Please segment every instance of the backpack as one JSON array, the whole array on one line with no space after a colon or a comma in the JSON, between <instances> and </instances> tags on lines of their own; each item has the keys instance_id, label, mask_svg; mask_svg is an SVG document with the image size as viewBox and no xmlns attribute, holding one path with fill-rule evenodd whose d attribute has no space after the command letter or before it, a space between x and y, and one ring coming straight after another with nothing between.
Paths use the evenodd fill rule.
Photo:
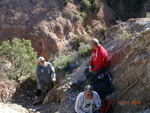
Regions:
<instances>
[{"instance_id":1,"label":"backpack","mask_svg":"<svg viewBox=\"0 0 150 113\"><path fill-rule=\"evenodd\" d=\"M101 98L105 98L105 97L113 92L112 79L111 75L109 74L111 73L105 72L99 75L93 80L91 85L92 85L94 90L98 93Z\"/></svg>"},{"instance_id":2,"label":"backpack","mask_svg":"<svg viewBox=\"0 0 150 113\"><path fill-rule=\"evenodd\" d=\"M104 98L106 99L101 99L101 103L102 105L99 111L101 112L99 113L109 113L111 109L112 105L111 100L108 98Z\"/></svg>"}]
</instances>

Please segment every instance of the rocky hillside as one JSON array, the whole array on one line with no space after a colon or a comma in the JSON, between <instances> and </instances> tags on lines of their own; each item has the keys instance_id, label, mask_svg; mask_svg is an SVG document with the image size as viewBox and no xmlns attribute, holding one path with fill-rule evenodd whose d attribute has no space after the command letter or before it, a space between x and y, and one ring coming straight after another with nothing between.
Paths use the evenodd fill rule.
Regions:
<instances>
[{"instance_id":1,"label":"rocky hillside","mask_svg":"<svg viewBox=\"0 0 150 113\"><path fill-rule=\"evenodd\" d=\"M149 60L150 52L149 48L150 42L150 18L140 18L138 19L131 19L126 22L113 26L110 28L108 37L106 39L103 43L103 46L107 49L109 56L110 61L109 66L107 70L112 73L113 79L114 90L113 94L109 96L112 100L120 94L134 82L138 80L138 82L121 96L121 97L114 101L113 102L113 106L112 113L149 113L150 99L149 94L150 89L149 84L150 84L149 79L150 79L149 74L149 70L150 64ZM31 98L29 95L27 96L28 100L26 106L29 112L39 112L46 113L50 112L55 113L53 112L66 113L75 113L74 108L75 99L78 93L82 91L82 89L76 90L70 88L70 84L80 76L83 74L83 68L89 63L83 61L86 59L81 59L82 64L78 68L74 70L71 77L67 79L62 79L61 83L57 85L57 87L52 89L48 94L43 103L43 105L35 106L31 106Z\"/></svg>"},{"instance_id":2,"label":"rocky hillside","mask_svg":"<svg viewBox=\"0 0 150 113\"><path fill-rule=\"evenodd\" d=\"M32 41L32 45L39 55L45 56L47 60L52 57L59 53L66 51L73 51L72 40L74 37L78 37L82 35L87 38L94 37L98 38L102 43L103 46L107 49L109 57L110 62L107 71L111 72L113 77L113 84L115 90L113 94L108 96L113 100L116 97L134 82L137 80L139 81L119 98L113 102L113 106L112 113L148 113L150 106L150 98L149 94L150 88L150 75L150 63L149 59L150 55L150 18L144 18L130 19L125 22L112 26L115 22L114 13L108 5L108 1L103 0L98 0L97 5L88 6L85 4L80 4L80 0L68 0L69 2L62 0L0 0L0 45L4 40L8 40L15 37L28 39ZM33 96L33 91L34 87L33 84L24 84L29 86L24 89L26 93L21 93L16 100L20 104L25 108L20 107L17 111L18 106L13 104L8 104L0 103L0 111L8 112L8 106L10 111L19 113L25 112L36 113L34 112L51 113L57 112L62 113L75 113L74 107L75 99L78 93L83 89L75 90L70 87L71 83L83 74L84 67L88 64L88 59L83 58L78 62L82 62L78 68L74 70L71 77L67 78L62 78L60 83L54 88L49 92L42 105L36 106L32 106ZM17 84L12 81L3 80L0 84L0 101L11 100L12 96L21 89L16 89ZM123 15L124 13L128 13L123 8L130 3L128 0L123 0L124 4L119 6L117 10L122 17L127 19L132 15L137 14L142 15L142 13L129 13L129 17L127 14ZM148 3L150 2L145 0L141 3L145 5L145 12L149 10L149 5L144 3ZM113 4L117 6L118 2L122 4L123 2L117 0L116 4L113 0ZM3 109L4 106L7 109ZM130 1L133 3L135 1Z\"/></svg>"},{"instance_id":3,"label":"rocky hillside","mask_svg":"<svg viewBox=\"0 0 150 113\"><path fill-rule=\"evenodd\" d=\"M41 0L43 1L35 0L0 0L0 32L1 30L0 37L0 44L5 40L12 39L13 37L22 38L28 39L32 41L32 45L38 53L38 55L42 55L42 56L46 57L47 61L50 57L52 57L57 53L59 53L70 50L73 48L69 45L71 44L71 39L77 36L83 35L87 38L93 36L103 40L104 36L104 35L108 27L112 25L111 21L114 19L111 10L106 3L101 1L102 0L96 0L102 5L98 7L98 9L96 13L92 11L92 10L81 4L81 1L76 0L65 3L64 0Z\"/></svg>"}]
</instances>

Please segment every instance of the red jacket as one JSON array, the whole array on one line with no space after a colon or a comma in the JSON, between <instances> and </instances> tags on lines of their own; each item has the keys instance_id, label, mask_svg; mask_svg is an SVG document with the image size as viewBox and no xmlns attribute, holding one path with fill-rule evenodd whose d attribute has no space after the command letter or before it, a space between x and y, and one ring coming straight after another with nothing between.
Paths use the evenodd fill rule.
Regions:
<instances>
[{"instance_id":1,"label":"red jacket","mask_svg":"<svg viewBox=\"0 0 150 113\"><path fill-rule=\"evenodd\" d=\"M108 61L108 57L107 52L99 43L98 48L97 50L92 49L92 53L93 51L91 60L90 65L91 67L94 63L95 67L91 70L95 71L99 69L100 67L105 68L107 67Z\"/></svg>"}]
</instances>

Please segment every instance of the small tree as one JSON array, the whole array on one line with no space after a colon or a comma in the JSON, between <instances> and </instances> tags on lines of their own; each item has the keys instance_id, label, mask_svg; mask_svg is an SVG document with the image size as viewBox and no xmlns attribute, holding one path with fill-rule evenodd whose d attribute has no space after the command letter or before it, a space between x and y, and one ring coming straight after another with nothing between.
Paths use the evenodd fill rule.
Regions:
<instances>
[{"instance_id":1,"label":"small tree","mask_svg":"<svg viewBox=\"0 0 150 113\"><path fill-rule=\"evenodd\" d=\"M2 68L5 72L5 73L9 79L14 79L18 81L19 83L19 78L23 76L30 76L34 74L35 74L35 70L37 63L37 54L31 46L31 41L29 40L14 38L12 40L4 41L0 47L0 58L3 60L0 60L0 68ZM6 62L10 62L11 63L11 67L5 66Z\"/></svg>"}]
</instances>

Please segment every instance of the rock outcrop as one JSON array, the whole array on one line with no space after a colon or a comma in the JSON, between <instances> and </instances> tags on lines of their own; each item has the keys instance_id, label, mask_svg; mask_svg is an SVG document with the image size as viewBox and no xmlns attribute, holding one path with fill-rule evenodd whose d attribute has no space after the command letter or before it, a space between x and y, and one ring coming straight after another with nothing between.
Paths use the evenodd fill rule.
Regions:
<instances>
[{"instance_id":1,"label":"rock outcrop","mask_svg":"<svg viewBox=\"0 0 150 113\"><path fill-rule=\"evenodd\" d=\"M16 90L17 83L13 80L9 80L5 79L6 80L0 80L0 102L8 101L12 99L12 97Z\"/></svg>"},{"instance_id":2,"label":"rock outcrop","mask_svg":"<svg viewBox=\"0 0 150 113\"><path fill-rule=\"evenodd\" d=\"M131 112L136 112L140 110L141 109L148 109L150 104L150 97L148 96L150 92L150 86L149 88L150 82L150 68L149 70L150 64L150 60L149 62L150 54L150 19L148 18L142 19L131 19L126 22L112 27L110 30L111 31L109 35L110 36L108 40L106 40L105 45L104 45L108 52L110 61L109 68L108 70L111 70L113 78L113 84L116 92L116 95L111 96L113 98L119 94L128 87L134 82L138 79L140 81L134 85L132 88L122 95L122 97L118 99L114 102L114 113L124 113L124 111L128 112L133 111ZM122 105L119 105L118 102L123 101ZM128 35L124 35L125 31ZM128 100L129 104L127 105L126 106L127 102ZM129 35L129 38L126 37ZM107 41L110 40L112 41Z\"/></svg>"},{"instance_id":3,"label":"rock outcrop","mask_svg":"<svg viewBox=\"0 0 150 113\"><path fill-rule=\"evenodd\" d=\"M3 113L29 113L27 109L23 108L21 105L13 104L6 104L0 103L0 112Z\"/></svg>"}]
</instances>

